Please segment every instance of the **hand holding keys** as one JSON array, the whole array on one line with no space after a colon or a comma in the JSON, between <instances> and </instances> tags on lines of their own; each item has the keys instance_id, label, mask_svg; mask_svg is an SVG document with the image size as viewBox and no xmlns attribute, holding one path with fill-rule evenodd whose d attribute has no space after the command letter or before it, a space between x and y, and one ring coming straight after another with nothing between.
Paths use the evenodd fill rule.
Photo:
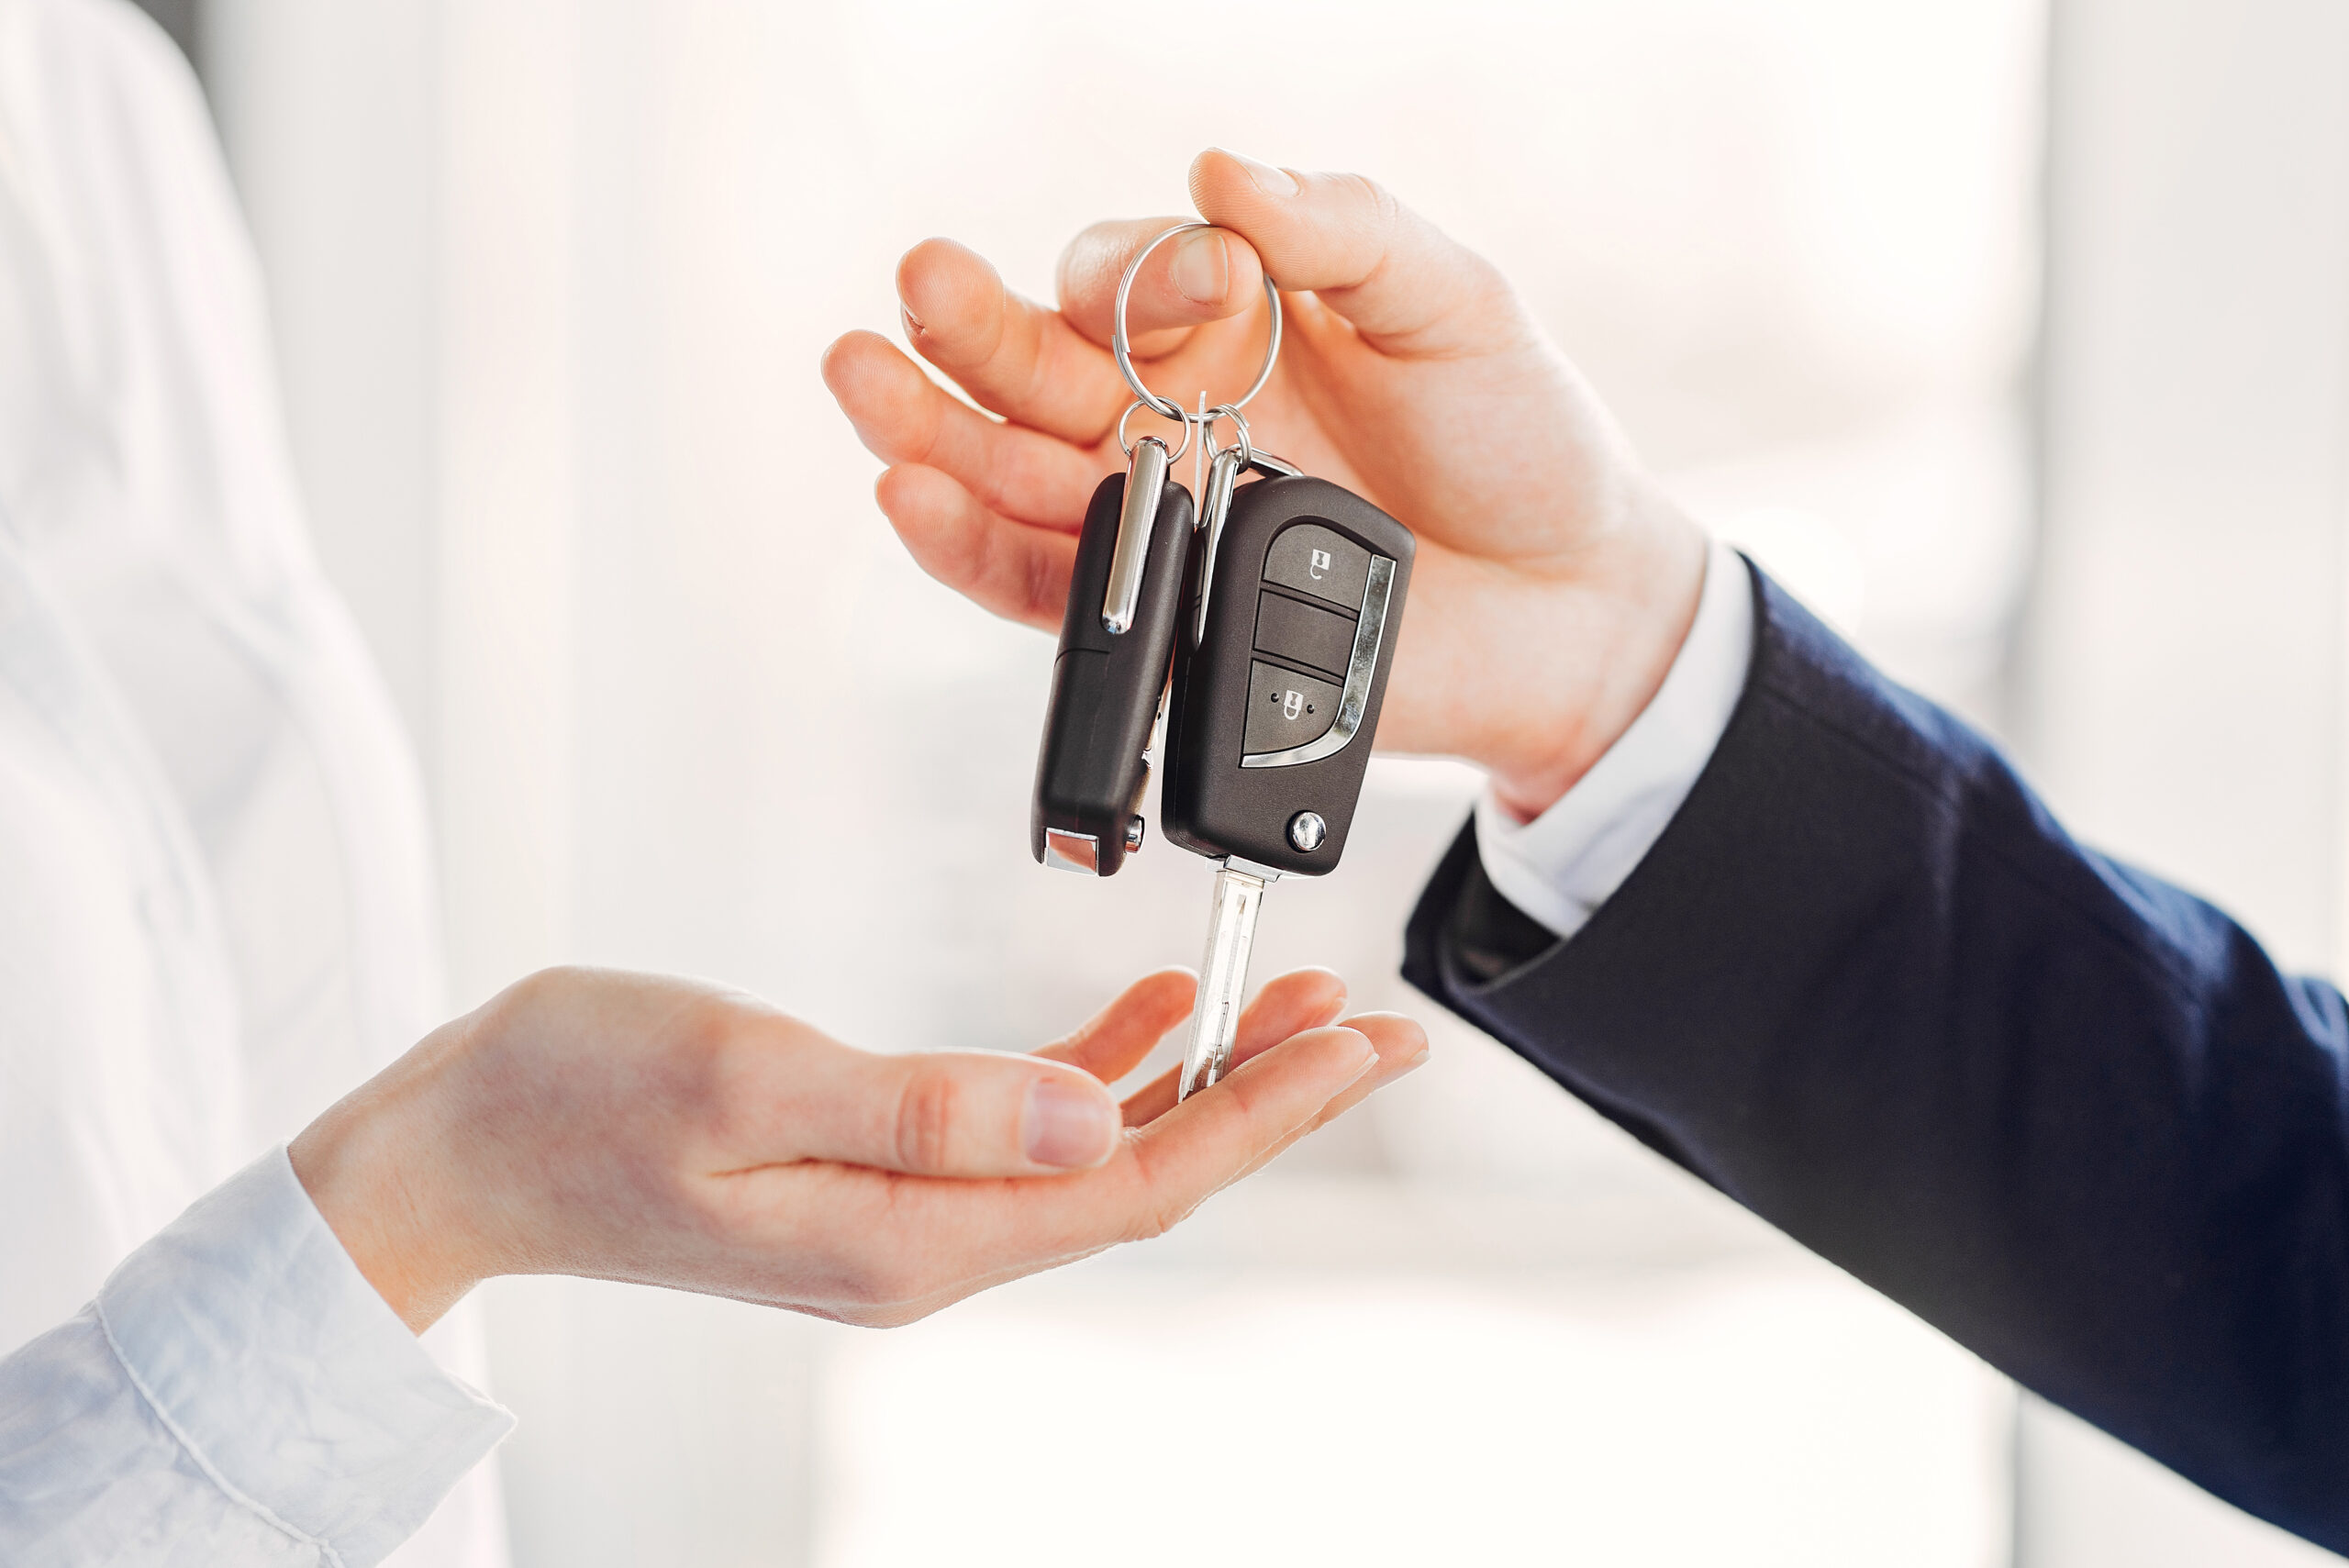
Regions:
<instances>
[{"instance_id":1,"label":"hand holding keys","mask_svg":"<svg viewBox=\"0 0 2349 1568\"><path fill-rule=\"evenodd\" d=\"M1415 553L1410 530L1360 497L1252 449L1241 407L1268 379L1280 349L1281 305L1276 285L1265 278L1271 328L1263 369L1241 398L1196 417L1146 387L1134 368L1125 324L1132 280L1158 244L1207 225L1171 228L1135 254L1120 279L1112 333L1117 364L1136 395L1119 428L1130 466L1097 489L1079 539L1039 761L1030 848L1047 866L1111 875L1143 838L1139 806L1153 717L1169 692L1163 751L1164 831L1172 842L1219 862L1209 930L1181 1094L1215 1083L1228 1068L1258 908L1265 887L1283 874L1323 875L1341 858L1365 771ZM1167 472L1194 438L1209 452L1205 504L1194 518L1190 495ZM1146 410L1184 427L1174 448L1154 436L1128 440L1125 421ZM1230 423L1232 444L1214 446L1215 427Z\"/></svg>"},{"instance_id":2,"label":"hand holding keys","mask_svg":"<svg viewBox=\"0 0 2349 1568\"><path fill-rule=\"evenodd\" d=\"M1282 168L1209 149L1191 162L1187 188L1199 215L1217 226L1162 245L1138 276L1129 263L1171 220L1106 220L1082 230L1061 257L1056 308L1020 298L978 254L943 239L915 246L896 272L907 349L954 383L968 403L942 389L879 334L848 332L827 353L824 374L864 444L887 464L875 494L908 551L933 577L992 612L1048 631L1064 621L1080 530L1135 391L1113 349L1126 316L1113 297L1129 292L1139 353L1183 385L1233 386L1257 370L1256 295L1268 272L1289 292L1280 367L1249 407L1315 471L1412 525L1412 637L1391 674L1376 668L1363 727L1391 750L1458 757L1485 769L1500 808L1529 820L1561 797L1623 733L1661 686L1693 618L1705 578L1708 539L1643 466L1622 431L1498 271L1365 176ZM1248 491L1247 474L1284 473L1232 443L1197 487L1210 515L1219 483ZM1301 719L1322 717L1310 688L1293 679L1279 693L1284 720L1294 690ZM1252 889L1233 878L1228 925L1252 912ZM1192 438L1240 428L1219 413L1189 423ZM1300 676L1325 666L1275 657L1264 662ZM1171 420L1183 411L1163 398L1147 406ZM1223 593L1219 561L1207 602Z\"/></svg>"},{"instance_id":3,"label":"hand holding keys","mask_svg":"<svg viewBox=\"0 0 2349 1568\"><path fill-rule=\"evenodd\" d=\"M1285 169L1209 149L1191 162L1186 184L1199 216L1218 226L1161 245L1130 288L1134 350L1154 383L1221 394L1254 376L1264 348L1258 298L1266 272L1280 280L1286 319L1277 370L1245 411L1287 456L1408 523L1417 539L1408 643L1399 649L1375 738L1383 750L1459 758L1484 770L1500 808L1529 820L1562 796L1646 708L1678 653L1705 582L1708 539L1642 462L1623 432L1498 270L1361 173ZM1107 219L1084 228L1061 255L1052 306L1023 299L981 255L944 239L923 241L898 266L906 350L870 331L846 333L826 356L825 375L864 444L886 464L876 496L908 552L932 577L991 612L1049 632L1062 624L1080 525L1105 469L1122 464L1115 427L1134 396L1112 352L1114 299L1133 253L1175 219ZM916 357L954 383L966 403L925 376Z\"/></svg>"}]
</instances>

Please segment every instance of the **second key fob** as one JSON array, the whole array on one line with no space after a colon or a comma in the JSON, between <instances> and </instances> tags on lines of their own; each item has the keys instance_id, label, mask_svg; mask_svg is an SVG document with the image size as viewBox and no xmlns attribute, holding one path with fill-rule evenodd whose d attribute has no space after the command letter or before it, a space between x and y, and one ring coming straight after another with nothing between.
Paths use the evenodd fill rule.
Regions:
<instances>
[{"instance_id":1,"label":"second key fob","mask_svg":"<svg viewBox=\"0 0 2349 1568\"><path fill-rule=\"evenodd\" d=\"M1169 711L1163 817L1168 839L1202 855L1241 859L1277 873L1313 875L1333 869L1342 852L1372 747L1415 553L1414 537L1403 524L1339 485L1313 477L1290 475L1252 482L1234 492L1209 563L1205 544L1194 550L1193 594L1208 592L1207 614L1185 616Z\"/></svg>"},{"instance_id":2,"label":"second key fob","mask_svg":"<svg viewBox=\"0 0 2349 1568\"><path fill-rule=\"evenodd\" d=\"M1146 540L1134 540L1141 565L1139 590L1106 616L1129 474L1116 472L1104 479L1092 498L1079 539L1040 751L1031 815L1031 853L1045 866L1100 876L1112 875L1141 840L1140 805L1148 773L1145 755L1168 674L1183 590L1183 566L1192 530L1194 501L1183 485L1165 482ZM1105 621L1124 618L1130 614L1122 631L1112 632Z\"/></svg>"}]
</instances>

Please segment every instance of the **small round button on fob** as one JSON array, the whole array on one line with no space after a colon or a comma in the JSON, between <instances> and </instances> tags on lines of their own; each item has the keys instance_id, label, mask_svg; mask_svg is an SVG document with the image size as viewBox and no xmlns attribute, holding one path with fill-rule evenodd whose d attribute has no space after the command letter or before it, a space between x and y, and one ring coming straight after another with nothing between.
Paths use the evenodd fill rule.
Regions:
<instances>
[{"instance_id":1,"label":"small round button on fob","mask_svg":"<svg viewBox=\"0 0 2349 1568\"><path fill-rule=\"evenodd\" d=\"M1291 844L1300 852L1310 852L1318 849L1325 840L1328 826L1323 817L1316 812L1308 810L1297 813L1287 825L1287 836Z\"/></svg>"}]
</instances>

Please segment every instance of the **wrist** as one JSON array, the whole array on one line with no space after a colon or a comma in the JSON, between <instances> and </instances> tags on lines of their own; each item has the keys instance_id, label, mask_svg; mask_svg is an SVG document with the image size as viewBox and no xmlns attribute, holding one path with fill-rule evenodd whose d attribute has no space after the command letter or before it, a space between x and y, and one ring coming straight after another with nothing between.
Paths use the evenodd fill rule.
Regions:
<instances>
[{"instance_id":1,"label":"wrist","mask_svg":"<svg viewBox=\"0 0 2349 1568\"><path fill-rule=\"evenodd\" d=\"M1486 769L1497 804L1522 823L1540 816L1573 788L1622 737L1655 699L1687 641L1703 596L1709 543L1703 530L1651 484L1636 491L1625 526L1556 585L1544 623L1557 629L1550 658L1520 664L1542 687L1508 706L1530 720L1498 728L1475 760Z\"/></svg>"},{"instance_id":2,"label":"wrist","mask_svg":"<svg viewBox=\"0 0 2349 1568\"><path fill-rule=\"evenodd\" d=\"M445 1027L312 1122L288 1147L295 1174L360 1273L412 1330L421 1333L493 1271L463 1222L468 1208L457 1197L443 1084L449 1059L463 1047L463 1020Z\"/></svg>"}]
</instances>

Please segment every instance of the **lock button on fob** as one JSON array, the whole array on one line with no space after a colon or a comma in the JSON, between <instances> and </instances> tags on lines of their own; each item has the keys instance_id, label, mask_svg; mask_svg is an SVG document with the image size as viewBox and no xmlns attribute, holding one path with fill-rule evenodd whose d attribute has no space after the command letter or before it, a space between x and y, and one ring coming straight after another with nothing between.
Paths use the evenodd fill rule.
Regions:
<instances>
[{"instance_id":1,"label":"lock button on fob","mask_svg":"<svg viewBox=\"0 0 2349 1568\"><path fill-rule=\"evenodd\" d=\"M1308 524L1290 527L1275 539L1264 562L1264 581L1325 599L1351 612L1361 605L1371 562L1371 552L1329 528Z\"/></svg>"}]
</instances>

